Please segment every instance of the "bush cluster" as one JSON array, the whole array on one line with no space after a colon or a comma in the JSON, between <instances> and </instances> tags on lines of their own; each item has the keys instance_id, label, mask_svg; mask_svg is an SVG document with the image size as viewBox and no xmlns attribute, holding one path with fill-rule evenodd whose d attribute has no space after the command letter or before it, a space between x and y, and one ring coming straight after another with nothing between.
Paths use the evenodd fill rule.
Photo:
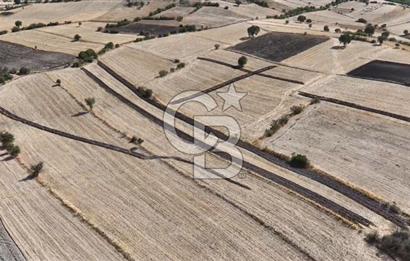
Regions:
<instances>
[{"instance_id":1,"label":"bush cluster","mask_svg":"<svg viewBox=\"0 0 410 261\"><path fill-rule=\"evenodd\" d=\"M295 154L294 152L288 162L289 165L295 168L305 168L309 167L309 161L305 155L299 154Z\"/></svg>"},{"instance_id":2,"label":"bush cluster","mask_svg":"<svg viewBox=\"0 0 410 261\"><path fill-rule=\"evenodd\" d=\"M147 100L152 98L153 92L151 89L148 89L144 87L138 87L136 90L136 94L140 97Z\"/></svg>"},{"instance_id":3,"label":"bush cluster","mask_svg":"<svg viewBox=\"0 0 410 261\"><path fill-rule=\"evenodd\" d=\"M389 235L385 235L381 237L377 232L373 232L368 234L365 238L365 240L368 244L376 246L380 251L389 255L394 258L405 261L406 260L410 260L410 235L409 231L399 230Z\"/></svg>"}]
</instances>

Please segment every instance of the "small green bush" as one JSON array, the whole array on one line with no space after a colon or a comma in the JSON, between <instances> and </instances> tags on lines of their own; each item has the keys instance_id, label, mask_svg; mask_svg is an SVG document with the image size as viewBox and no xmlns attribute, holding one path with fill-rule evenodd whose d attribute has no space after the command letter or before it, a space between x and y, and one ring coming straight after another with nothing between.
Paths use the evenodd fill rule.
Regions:
<instances>
[{"instance_id":1,"label":"small green bush","mask_svg":"<svg viewBox=\"0 0 410 261\"><path fill-rule=\"evenodd\" d=\"M161 70L159 73L160 78L161 77L165 77L168 73L169 72L165 70Z\"/></svg>"},{"instance_id":2,"label":"small green bush","mask_svg":"<svg viewBox=\"0 0 410 261\"><path fill-rule=\"evenodd\" d=\"M305 155L299 154L292 154L292 155L289 161L288 160L289 165L295 168L307 168L309 165L309 161Z\"/></svg>"},{"instance_id":3,"label":"small green bush","mask_svg":"<svg viewBox=\"0 0 410 261\"><path fill-rule=\"evenodd\" d=\"M30 69L29 69L26 67L21 67L18 73L20 75L26 75L30 73Z\"/></svg>"}]
</instances>

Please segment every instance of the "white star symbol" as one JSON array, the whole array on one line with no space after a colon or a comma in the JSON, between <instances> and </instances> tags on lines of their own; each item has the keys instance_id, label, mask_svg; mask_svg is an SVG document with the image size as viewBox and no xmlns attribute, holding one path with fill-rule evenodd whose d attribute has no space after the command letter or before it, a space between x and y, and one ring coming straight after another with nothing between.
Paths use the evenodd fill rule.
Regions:
<instances>
[{"instance_id":1,"label":"white star symbol","mask_svg":"<svg viewBox=\"0 0 410 261\"><path fill-rule=\"evenodd\" d=\"M248 93L237 92L235 88L234 84L231 84L227 92L217 92L217 95L224 99L223 111L227 110L231 107L235 107L236 110L241 111L242 111L241 103L241 99L248 95Z\"/></svg>"}]
</instances>

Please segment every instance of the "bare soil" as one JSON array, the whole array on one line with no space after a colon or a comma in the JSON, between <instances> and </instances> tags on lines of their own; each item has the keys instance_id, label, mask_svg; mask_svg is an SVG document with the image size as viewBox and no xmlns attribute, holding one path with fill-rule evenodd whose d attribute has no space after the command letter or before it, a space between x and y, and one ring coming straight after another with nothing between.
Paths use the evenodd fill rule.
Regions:
<instances>
[{"instance_id":1,"label":"bare soil","mask_svg":"<svg viewBox=\"0 0 410 261\"><path fill-rule=\"evenodd\" d=\"M357 77L360 78L378 80L391 82L398 83L406 85L410 87L410 64L404 64L384 61L376 60L368 63L348 73L349 76Z\"/></svg>"},{"instance_id":2,"label":"bare soil","mask_svg":"<svg viewBox=\"0 0 410 261\"><path fill-rule=\"evenodd\" d=\"M118 27L109 30L115 31L120 33L133 34L144 34L148 33L148 34L153 36L157 36L165 34L168 34L172 32L177 32L179 28L178 26L169 25L155 24L137 22L135 23L131 23L127 25Z\"/></svg>"},{"instance_id":3,"label":"bare soil","mask_svg":"<svg viewBox=\"0 0 410 261\"><path fill-rule=\"evenodd\" d=\"M329 38L325 36L307 35L291 33L277 32L272 32L250 40L246 41L235 46L230 49L246 53L253 55L273 61L279 62L304 51L313 47L328 40Z\"/></svg>"},{"instance_id":4,"label":"bare soil","mask_svg":"<svg viewBox=\"0 0 410 261\"><path fill-rule=\"evenodd\" d=\"M3 41L0 41L0 67L8 67L9 69L14 68L18 69L22 67L28 68L32 71L43 71L55 68L64 67L69 65L75 61L77 58L71 55L54 52L49 52L26 47L25 46L7 42Z\"/></svg>"}]
</instances>

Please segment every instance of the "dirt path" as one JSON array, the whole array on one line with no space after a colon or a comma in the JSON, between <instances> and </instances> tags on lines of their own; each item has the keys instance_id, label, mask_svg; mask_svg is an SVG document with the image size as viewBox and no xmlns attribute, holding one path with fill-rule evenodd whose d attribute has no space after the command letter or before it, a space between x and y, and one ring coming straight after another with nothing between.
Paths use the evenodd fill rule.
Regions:
<instances>
[{"instance_id":1,"label":"dirt path","mask_svg":"<svg viewBox=\"0 0 410 261\"><path fill-rule=\"evenodd\" d=\"M0 261L25 261L26 259L17 245L13 240L11 236L4 225L4 224L1 218L0 219Z\"/></svg>"}]
</instances>

